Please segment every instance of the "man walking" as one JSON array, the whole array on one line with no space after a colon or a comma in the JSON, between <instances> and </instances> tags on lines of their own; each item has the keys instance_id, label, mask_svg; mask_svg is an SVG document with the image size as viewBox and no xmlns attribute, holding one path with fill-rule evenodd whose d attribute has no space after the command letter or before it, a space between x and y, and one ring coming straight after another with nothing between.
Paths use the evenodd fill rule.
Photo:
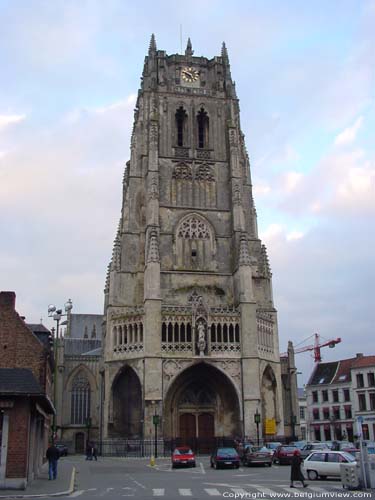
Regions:
<instances>
[{"instance_id":1,"label":"man walking","mask_svg":"<svg viewBox=\"0 0 375 500\"><path fill-rule=\"evenodd\" d=\"M49 480L55 480L57 477L57 463L60 456L59 451L54 445L55 444L50 444L48 448L46 453L46 457L49 463Z\"/></svg>"}]
</instances>

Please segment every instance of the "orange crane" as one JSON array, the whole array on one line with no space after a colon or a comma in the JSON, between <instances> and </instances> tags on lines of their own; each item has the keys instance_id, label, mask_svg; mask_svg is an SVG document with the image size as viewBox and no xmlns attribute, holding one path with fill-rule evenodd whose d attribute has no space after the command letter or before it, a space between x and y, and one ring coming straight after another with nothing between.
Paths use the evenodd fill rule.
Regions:
<instances>
[{"instance_id":1,"label":"orange crane","mask_svg":"<svg viewBox=\"0 0 375 500\"><path fill-rule=\"evenodd\" d=\"M314 344L309 345L295 349L294 352L295 354L308 351L314 351L314 360L317 364L322 361L321 354L321 348L325 347L334 348L337 344L341 342L341 338L332 339L322 343L320 343L320 338L319 334L315 333L314 336ZM287 357L287 353L283 353L279 355L282 357Z\"/></svg>"}]
</instances>

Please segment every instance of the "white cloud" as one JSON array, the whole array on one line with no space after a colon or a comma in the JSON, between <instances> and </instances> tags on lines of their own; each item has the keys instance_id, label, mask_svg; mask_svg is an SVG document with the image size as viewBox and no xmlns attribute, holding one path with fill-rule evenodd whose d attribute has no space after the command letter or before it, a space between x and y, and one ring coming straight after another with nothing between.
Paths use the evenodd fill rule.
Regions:
<instances>
[{"instance_id":1,"label":"white cloud","mask_svg":"<svg viewBox=\"0 0 375 500\"><path fill-rule=\"evenodd\" d=\"M345 129L339 134L336 137L334 143L337 146L346 146L351 144L355 141L357 134L361 127L363 122L363 118L361 115L354 123L353 125Z\"/></svg>"},{"instance_id":2,"label":"white cloud","mask_svg":"<svg viewBox=\"0 0 375 500\"><path fill-rule=\"evenodd\" d=\"M256 196L263 196L268 195L271 191L271 187L267 183L263 181L255 182L255 183L253 187L253 195Z\"/></svg>"},{"instance_id":3,"label":"white cloud","mask_svg":"<svg viewBox=\"0 0 375 500\"><path fill-rule=\"evenodd\" d=\"M0 130L12 125L22 122L26 117L27 116L23 114L21 115L13 114L11 115L0 115Z\"/></svg>"},{"instance_id":4,"label":"white cloud","mask_svg":"<svg viewBox=\"0 0 375 500\"><path fill-rule=\"evenodd\" d=\"M290 231L286 236L287 241L299 240L305 236L305 233L301 231Z\"/></svg>"},{"instance_id":5,"label":"white cloud","mask_svg":"<svg viewBox=\"0 0 375 500\"><path fill-rule=\"evenodd\" d=\"M296 190L296 189L302 180L303 178L303 174L299 172L292 171L288 172L284 175L284 189L289 193Z\"/></svg>"}]
</instances>

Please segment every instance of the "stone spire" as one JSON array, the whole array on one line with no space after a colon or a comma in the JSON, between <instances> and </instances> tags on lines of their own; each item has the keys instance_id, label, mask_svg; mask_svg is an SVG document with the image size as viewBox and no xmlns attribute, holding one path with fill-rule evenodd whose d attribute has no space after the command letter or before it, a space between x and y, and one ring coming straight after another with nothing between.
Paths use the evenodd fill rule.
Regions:
<instances>
[{"instance_id":1,"label":"stone spire","mask_svg":"<svg viewBox=\"0 0 375 500\"><path fill-rule=\"evenodd\" d=\"M222 43L221 56L222 58L224 63L228 65L229 65L229 58L228 53L225 42Z\"/></svg>"},{"instance_id":2,"label":"stone spire","mask_svg":"<svg viewBox=\"0 0 375 500\"><path fill-rule=\"evenodd\" d=\"M245 234L242 234L240 238L239 259L239 266L247 266L251 265L251 264L248 245L247 239Z\"/></svg>"},{"instance_id":3,"label":"stone spire","mask_svg":"<svg viewBox=\"0 0 375 500\"><path fill-rule=\"evenodd\" d=\"M120 220L116 236L114 242L111 264L111 269L114 270L119 271L121 266L121 249L120 234L121 218Z\"/></svg>"},{"instance_id":4,"label":"stone spire","mask_svg":"<svg viewBox=\"0 0 375 500\"><path fill-rule=\"evenodd\" d=\"M267 254L267 250L265 245L262 245L261 250L261 259L263 270L264 276L268 278L270 278L272 275L271 269L269 263L268 255Z\"/></svg>"},{"instance_id":5,"label":"stone spire","mask_svg":"<svg viewBox=\"0 0 375 500\"><path fill-rule=\"evenodd\" d=\"M147 260L147 262L158 262L160 261L159 252L159 247L157 231L156 230L152 230L150 234L149 245Z\"/></svg>"},{"instance_id":6,"label":"stone spire","mask_svg":"<svg viewBox=\"0 0 375 500\"><path fill-rule=\"evenodd\" d=\"M150 42L149 47L149 54L155 53L157 51L157 47L155 38L154 33L152 33Z\"/></svg>"},{"instance_id":7,"label":"stone spire","mask_svg":"<svg viewBox=\"0 0 375 500\"><path fill-rule=\"evenodd\" d=\"M185 51L185 55L187 56L191 56L195 53L194 52L192 49L192 44L189 36L187 43L187 46Z\"/></svg>"}]
</instances>

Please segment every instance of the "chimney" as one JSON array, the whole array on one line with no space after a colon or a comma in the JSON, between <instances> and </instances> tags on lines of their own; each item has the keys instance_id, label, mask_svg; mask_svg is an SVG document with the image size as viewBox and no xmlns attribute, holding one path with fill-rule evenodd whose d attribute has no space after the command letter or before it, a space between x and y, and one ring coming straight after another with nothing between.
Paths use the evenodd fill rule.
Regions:
<instances>
[{"instance_id":1,"label":"chimney","mask_svg":"<svg viewBox=\"0 0 375 500\"><path fill-rule=\"evenodd\" d=\"M3 291L1 292L0 293L0 309L3 310L15 310L15 304L16 296L15 292L9 291Z\"/></svg>"},{"instance_id":2,"label":"chimney","mask_svg":"<svg viewBox=\"0 0 375 500\"><path fill-rule=\"evenodd\" d=\"M358 359L363 358L364 354L363 356L363 353L356 353L356 358Z\"/></svg>"}]
</instances>

